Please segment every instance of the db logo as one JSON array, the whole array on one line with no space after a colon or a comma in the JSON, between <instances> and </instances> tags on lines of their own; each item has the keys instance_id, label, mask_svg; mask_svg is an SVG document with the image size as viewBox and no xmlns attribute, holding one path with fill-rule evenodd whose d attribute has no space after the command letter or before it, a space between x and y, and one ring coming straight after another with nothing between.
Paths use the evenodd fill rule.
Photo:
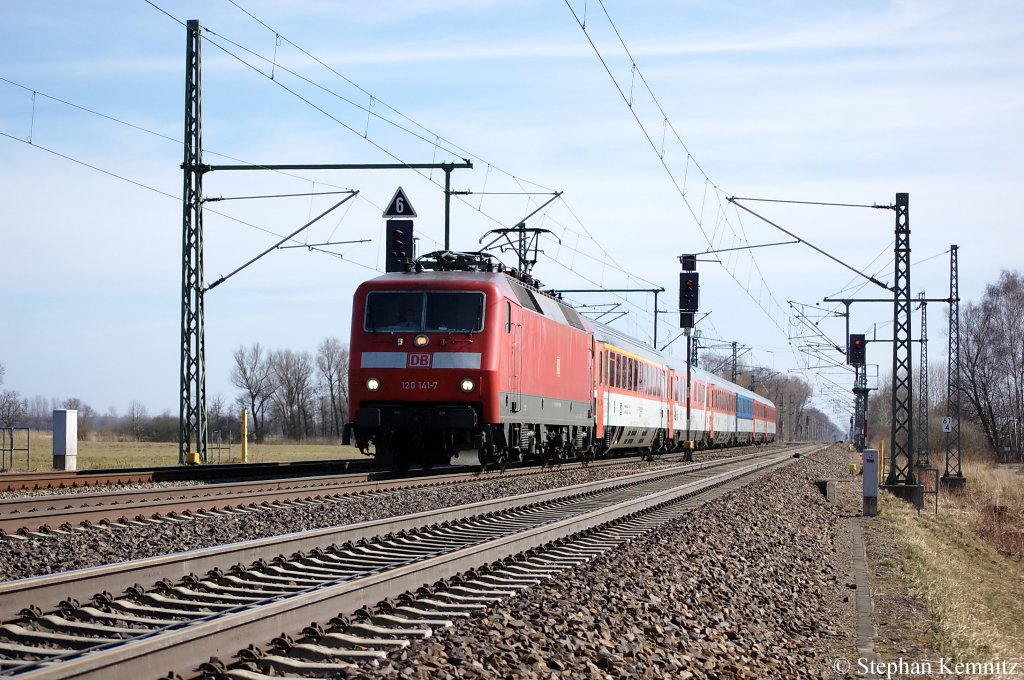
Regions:
<instances>
[{"instance_id":1,"label":"db logo","mask_svg":"<svg viewBox=\"0 0 1024 680\"><path fill-rule=\"evenodd\" d=\"M408 367L413 368L429 368L431 364L431 353L410 353L408 360Z\"/></svg>"}]
</instances>

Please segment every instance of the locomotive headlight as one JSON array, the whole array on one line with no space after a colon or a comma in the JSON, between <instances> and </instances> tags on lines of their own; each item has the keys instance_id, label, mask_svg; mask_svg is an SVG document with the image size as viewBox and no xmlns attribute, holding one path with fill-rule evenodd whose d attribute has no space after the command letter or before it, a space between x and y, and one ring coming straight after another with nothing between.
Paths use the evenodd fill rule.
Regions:
<instances>
[{"instance_id":1,"label":"locomotive headlight","mask_svg":"<svg viewBox=\"0 0 1024 680\"><path fill-rule=\"evenodd\" d=\"M371 377L367 379L366 384L367 390L374 392L380 389L380 381L376 378Z\"/></svg>"},{"instance_id":2,"label":"locomotive headlight","mask_svg":"<svg viewBox=\"0 0 1024 680\"><path fill-rule=\"evenodd\" d=\"M423 334L421 334L414 337L414 345L417 347L425 347L429 342L429 337Z\"/></svg>"},{"instance_id":3,"label":"locomotive headlight","mask_svg":"<svg viewBox=\"0 0 1024 680\"><path fill-rule=\"evenodd\" d=\"M460 385L461 390L467 393L473 391L475 385L474 381L470 378L465 378L461 380Z\"/></svg>"}]
</instances>

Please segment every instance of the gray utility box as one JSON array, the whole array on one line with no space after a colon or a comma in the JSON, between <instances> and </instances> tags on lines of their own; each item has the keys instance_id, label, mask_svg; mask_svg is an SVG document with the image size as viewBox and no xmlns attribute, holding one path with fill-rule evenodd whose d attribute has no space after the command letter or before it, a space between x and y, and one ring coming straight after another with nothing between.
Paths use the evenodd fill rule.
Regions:
<instances>
[{"instance_id":1,"label":"gray utility box","mask_svg":"<svg viewBox=\"0 0 1024 680\"><path fill-rule=\"evenodd\" d=\"M58 470L65 470L69 471L77 469L77 410L71 409L53 410L53 469Z\"/></svg>"},{"instance_id":2,"label":"gray utility box","mask_svg":"<svg viewBox=\"0 0 1024 680\"><path fill-rule=\"evenodd\" d=\"M863 454L863 464L862 468L863 484L863 516L872 517L877 514L877 510L879 486L878 480L879 468L878 451L874 449L864 449Z\"/></svg>"}]
</instances>

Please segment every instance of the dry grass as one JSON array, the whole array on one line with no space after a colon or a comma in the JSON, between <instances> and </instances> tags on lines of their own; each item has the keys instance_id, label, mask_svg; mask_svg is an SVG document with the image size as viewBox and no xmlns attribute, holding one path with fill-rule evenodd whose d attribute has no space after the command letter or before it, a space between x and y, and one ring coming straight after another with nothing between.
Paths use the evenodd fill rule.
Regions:
<instances>
[{"instance_id":1,"label":"dry grass","mask_svg":"<svg viewBox=\"0 0 1024 680\"><path fill-rule=\"evenodd\" d=\"M881 499L880 516L895 538L903 559L903 568L917 588L916 595L937 622L940 651L962 660L1014 659L1024 657L1024 564L1021 560L1020 530L1024 524L1024 478L1013 471L979 463L965 463L963 470L969 486L962 494L944 494L938 512L917 512L913 507L886 494Z\"/></svg>"},{"instance_id":2,"label":"dry grass","mask_svg":"<svg viewBox=\"0 0 1024 680\"><path fill-rule=\"evenodd\" d=\"M1002 554L1020 559L1024 554L1024 478L1017 467L997 466L990 463L967 460L962 465L963 474L968 481L967 492L946 497L949 509L966 522Z\"/></svg>"},{"instance_id":3,"label":"dry grass","mask_svg":"<svg viewBox=\"0 0 1024 680\"><path fill-rule=\"evenodd\" d=\"M122 442L80 441L78 447L78 469L172 466L178 464L178 444L174 442ZM307 443L266 443L257 445L249 444L248 462L265 462L364 458L354 447L337 444ZM32 432L30 441L31 447L31 469L36 470L52 469L52 437L50 433ZM214 447L207 450L212 463L241 462L241 447L236 443L229 452L226 446L219 453ZM17 452L15 457L13 470L26 470L25 452ZM21 448L25 446L23 439L19 439L14 446Z\"/></svg>"}]
</instances>

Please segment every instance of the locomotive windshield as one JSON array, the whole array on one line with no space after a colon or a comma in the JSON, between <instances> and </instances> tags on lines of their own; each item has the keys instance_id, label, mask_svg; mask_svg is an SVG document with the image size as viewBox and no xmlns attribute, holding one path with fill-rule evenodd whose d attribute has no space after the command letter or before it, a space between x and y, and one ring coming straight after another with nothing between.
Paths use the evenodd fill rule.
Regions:
<instances>
[{"instance_id":1,"label":"locomotive windshield","mask_svg":"<svg viewBox=\"0 0 1024 680\"><path fill-rule=\"evenodd\" d=\"M372 292L367 295L365 329L371 332L406 332L429 331L452 332L477 332L483 329L484 294L480 292L417 292L395 291L391 292Z\"/></svg>"}]
</instances>

